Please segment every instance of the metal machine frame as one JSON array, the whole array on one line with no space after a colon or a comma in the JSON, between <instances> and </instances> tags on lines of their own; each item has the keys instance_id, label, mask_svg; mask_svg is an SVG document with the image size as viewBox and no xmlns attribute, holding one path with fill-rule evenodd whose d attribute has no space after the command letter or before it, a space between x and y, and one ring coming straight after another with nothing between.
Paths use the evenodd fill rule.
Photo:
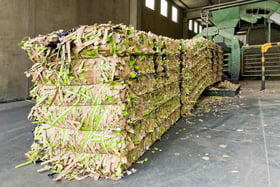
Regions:
<instances>
[{"instance_id":1,"label":"metal machine frame","mask_svg":"<svg viewBox=\"0 0 280 187\"><path fill-rule=\"evenodd\" d=\"M228 5L224 5L219 7L211 7L202 9L201 14L202 19L207 23L206 28L204 28L202 32L195 36L194 38L203 37L211 39L215 42L222 45L224 51L227 56L224 64L228 77L226 78L236 83L239 79L241 66L241 52L240 43L238 37L235 32L235 29L237 25L241 20L252 24L256 23L259 19L263 18L267 20L268 26L267 28L268 30L267 42L270 42L271 36L271 23L275 23L280 24L280 20L278 21L278 17L280 18L280 4L277 2L269 0L270 1L260 1L262 2L254 1L248 1L247 3L243 1L229 3ZM208 27L209 22L214 24L214 26Z\"/></svg>"}]
</instances>

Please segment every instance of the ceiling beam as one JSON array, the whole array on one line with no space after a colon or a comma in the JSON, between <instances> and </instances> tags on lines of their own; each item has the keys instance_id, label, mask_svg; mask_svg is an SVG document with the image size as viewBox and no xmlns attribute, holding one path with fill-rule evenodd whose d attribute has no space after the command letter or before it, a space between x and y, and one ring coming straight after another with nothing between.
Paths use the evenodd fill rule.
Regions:
<instances>
[{"instance_id":1,"label":"ceiling beam","mask_svg":"<svg viewBox=\"0 0 280 187\"><path fill-rule=\"evenodd\" d=\"M182 3L186 8L186 9L190 9L188 5L186 4L181 0L179 0L181 4Z\"/></svg>"},{"instance_id":2,"label":"ceiling beam","mask_svg":"<svg viewBox=\"0 0 280 187\"><path fill-rule=\"evenodd\" d=\"M229 8L231 7L244 5L254 3L264 1L262 0L234 0L236 1L232 1L223 3L216 4L209 6L205 7L201 7L202 12L204 10L214 10L218 9Z\"/></svg>"},{"instance_id":3,"label":"ceiling beam","mask_svg":"<svg viewBox=\"0 0 280 187\"><path fill-rule=\"evenodd\" d=\"M190 9L187 11L186 12L186 17L189 19L194 19L202 17L201 16L200 12L201 14L201 8L196 8L194 9Z\"/></svg>"},{"instance_id":4,"label":"ceiling beam","mask_svg":"<svg viewBox=\"0 0 280 187\"><path fill-rule=\"evenodd\" d=\"M181 0L172 0L173 3L187 10L190 9L188 5Z\"/></svg>"},{"instance_id":5,"label":"ceiling beam","mask_svg":"<svg viewBox=\"0 0 280 187\"><path fill-rule=\"evenodd\" d=\"M186 17L189 19L193 19L200 18L200 13L203 11L208 10L212 11L213 10L225 8L229 8L235 6L239 6L247 4L254 3L262 1L263 0L236 0L238 1L234 1L221 4L214 4L210 6L198 8L190 9L186 11ZM207 0L209 1L211 0Z\"/></svg>"}]
</instances>

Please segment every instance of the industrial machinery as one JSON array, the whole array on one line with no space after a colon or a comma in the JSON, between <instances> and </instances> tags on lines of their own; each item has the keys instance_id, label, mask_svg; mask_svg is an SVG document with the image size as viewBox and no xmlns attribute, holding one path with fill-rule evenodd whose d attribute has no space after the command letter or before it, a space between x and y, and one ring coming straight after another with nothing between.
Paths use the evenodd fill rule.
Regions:
<instances>
[{"instance_id":1,"label":"industrial machinery","mask_svg":"<svg viewBox=\"0 0 280 187\"><path fill-rule=\"evenodd\" d=\"M242 49L242 53L241 58L242 56L241 63L241 76L245 78L255 77L259 77L261 74L262 67L261 61L262 55L261 51L262 45L249 45L247 46L243 46ZM280 75L280 46L276 45L273 45L265 54L265 75L271 79L273 79L273 77L279 77Z\"/></svg>"},{"instance_id":2,"label":"industrial machinery","mask_svg":"<svg viewBox=\"0 0 280 187\"><path fill-rule=\"evenodd\" d=\"M239 39L237 33L236 27L241 21L249 23L254 24L260 19L264 19L267 24L267 41L265 42L270 42L271 36L271 23L275 23L280 25L280 4L277 2L268 0L270 1L236 1L229 3L224 4L217 6L212 6L206 7L201 10L201 16L202 20L206 23L206 27L204 28L202 32L195 36L195 38L199 37L203 37L211 39L215 42L221 45L224 51L224 67L225 75L227 75L226 79L236 82L239 80L240 73L241 67L241 49L242 43ZM208 26L209 23L214 26ZM248 27L248 31L251 29Z\"/></svg>"}]
</instances>

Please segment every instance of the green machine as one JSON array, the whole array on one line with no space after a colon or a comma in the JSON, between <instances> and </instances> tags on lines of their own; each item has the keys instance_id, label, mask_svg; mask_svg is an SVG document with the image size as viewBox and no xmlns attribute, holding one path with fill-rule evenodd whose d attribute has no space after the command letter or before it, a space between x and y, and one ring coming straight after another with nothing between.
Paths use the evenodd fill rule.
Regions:
<instances>
[{"instance_id":1,"label":"green machine","mask_svg":"<svg viewBox=\"0 0 280 187\"><path fill-rule=\"evenodd\" d=\"M225 78L233 82L238 82L240 74L241 56L241 50L240 46L242 45L236 33L236 28L241 20L252 24L257 23L258 19L264 18L266 21L268 26L267 27L268 31L267 42L270 42L271 34L271 23L275 23L280 25L280 3L273 1L233 1L233 2L224 4L217 6L212 6L206 7L201 10L201 17L207 24L203 31L193 38L204 37L210 39L222 46L224 53L224 70L227 77ZM209 21L213 26L209 27L208 25Z\"/></svg>"}]
</instances>

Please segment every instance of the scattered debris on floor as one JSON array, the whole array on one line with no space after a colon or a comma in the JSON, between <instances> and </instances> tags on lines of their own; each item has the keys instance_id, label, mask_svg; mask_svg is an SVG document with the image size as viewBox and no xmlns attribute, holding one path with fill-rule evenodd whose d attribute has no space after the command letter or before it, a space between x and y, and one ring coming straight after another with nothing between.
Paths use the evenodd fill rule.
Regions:
<instances>
[{"instance_id":1,"label":"scattered debris on floor","mask_svg":"<svg viewBox=\"0 0 280 187\"><path fill-rule=\"evenodd\" d=\"M223 144L220 144L219 147L222 148L227 148L227 145Z\"/></svg>"},{"instance_id":2,"label":"scattered debris on floor","mask_svg":"<svg viewBox=\"0 0 280 187\"><path fill-rule=\"evenodd\" d=\"M239 173L239 171L237 170L233 170L230 172L235 173Z\"/></svg>"},{"instance_id":3,"label":"scattered debris on floor","mask_svg":"<svg viewBox=\"0 0 280 187\"><path fill-rule=\"evenodd\" d=\"M229 81L225 80L226 81L218 82L220 83L213 85L215 86L211 86L210 85L209 90L216 90L220 89L229 90L235 90L239 88L240 86L240 84L235 84Z\"/></svg>"},{"instance_id":4,"label":"scattered debris on floor","mask_svg":"<svg viewBox=\"0 0 280 187\"><path fill-rule=\"evenodd\" d=\"M215 115L219 114L217 113L224 114L222 113L227 113L227 107L231 105L233 106L236 105L235 100L235 98L229 97L211 96L202 96L197 102L195 106L193 111L192 116L202 116L208 113ZM203 122L203 119L199 119L200 122ZM189 122L187 123L191 123L193 122Z\"/></svg>"},{"instance_id":5,"label":"scattered debris on floor","mask_svg":"<svg viewBox=\"0 0 280 187\"><path fill-rule=\"evenodd\" d=\"M230 156L225 154L221 156L224 158L229 158Z\"/></svg>"},{"instance_id":6,"label":"scattered debris on floor","mask_svg":"<svg viewBox=\"0 0 280 187\"><path fill-rule=\"evenodd\" d=\"M202 159L207 161L211 159L210 158L206 156L205 156L203 157L202 158Z\"/></svg>"},{"instance_id":7,"label":"scattered debris on floor","mask_svg":"<svg viewBox=\"0 0 280 187\"><path fill-rule=\"evenodd\" d=\"M149 159L147 158L142 159L144 160L139 160L135 163L142 164L145 162L149 161Z\"/></svg>"},{"instance_id":8,"label":"scattered debris on floor","mask_svg":"<svg viewBox=\"0 0 280 187\"><path fill-rule=\"evenodd\" d=\"M136 173L138 171L134 168L129 169L131 170L127 170L123 172L126 173L128 175L130 175Z\"/></svg>"}]
</instances>

